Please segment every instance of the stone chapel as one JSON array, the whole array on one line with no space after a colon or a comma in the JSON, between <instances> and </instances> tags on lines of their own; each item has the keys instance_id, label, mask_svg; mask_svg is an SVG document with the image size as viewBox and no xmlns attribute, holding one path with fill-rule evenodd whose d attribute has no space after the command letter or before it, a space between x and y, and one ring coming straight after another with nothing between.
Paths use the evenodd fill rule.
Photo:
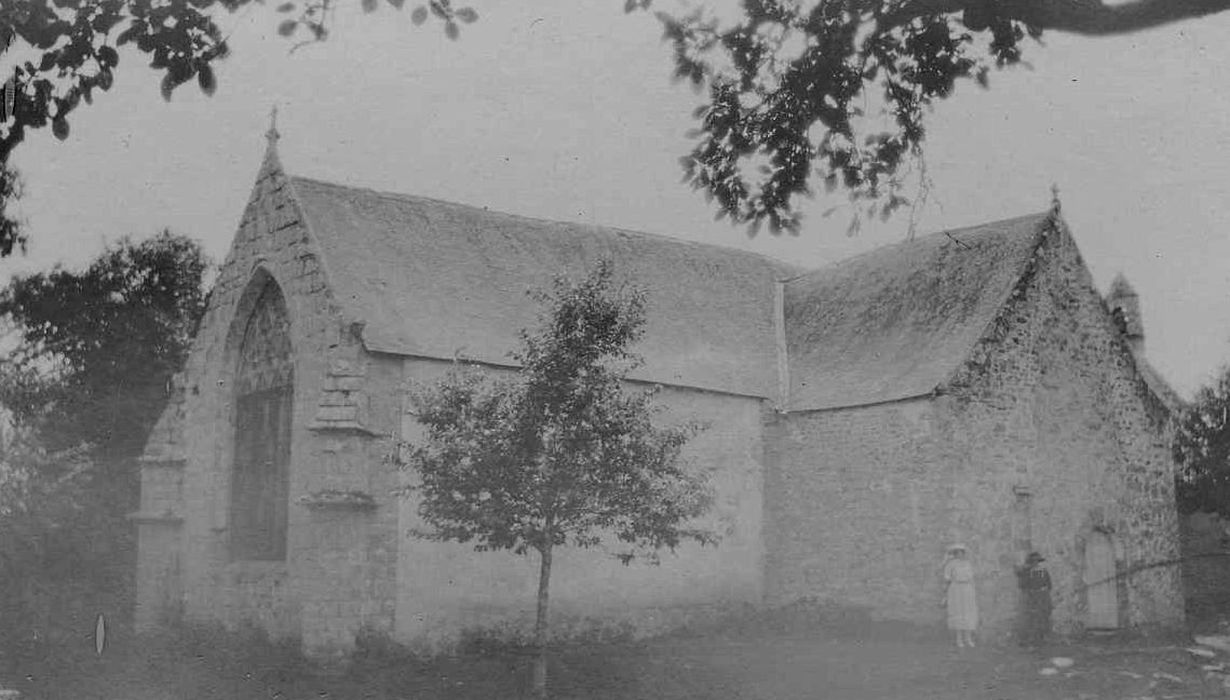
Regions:
<instances>
[{"instance_id":1,"label":"stone chapel","mask_svg":"<svg viewBox=\"0 0 1230 700\"><path fill-rule=\"evenodd\" d=\"M970 547L986 631L1009 635L1018 599L1013 567L1033 548L1044 553L1055 584L1056 624L1067 629L1173 625L1184 615L1177 570L1149 565L1177 557L1179 545L1167 420L1179 401L1145 360L1138 299L1125 280L1117 280L1108 300L1100 295L1066 225L1056 210L908 240L810 271L734 249L621 230L530 219L422 197L370 191L291 175L279 163L274 133L174 394L142 457L137 624L146 629L178 620L256 625L321 657L344 654L361 634L380 634L414 647L443 648L470 634L525 636L533 621L536 561L415 538L416 504L391 494L401 477L386 461L391 436L413 440L417 428L408 392L464 359L498 372L510 372L519 329L533 324L536 310L525 290L544 287L558 272L581 275L600 258L648 291L650 308L636 383L661 385L667 420L703 421L709 427L686 446L689 460L712 471L718 498L707 520L723 537L718 547L683 546L656 566L623 565L599 549L558 553L552 583L552 626L559 636L612 627L647 634L751 605L772 606L807 598L867 609L877 617L941 625L939 565L946 545L958 539Z\"/></svg>"}]
</instances>

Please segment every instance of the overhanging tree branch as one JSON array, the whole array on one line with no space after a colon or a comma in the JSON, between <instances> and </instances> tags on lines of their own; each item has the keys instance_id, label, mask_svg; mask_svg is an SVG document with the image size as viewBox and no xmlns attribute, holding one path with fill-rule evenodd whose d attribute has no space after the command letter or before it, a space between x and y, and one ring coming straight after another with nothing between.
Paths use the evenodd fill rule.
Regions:
<instances>
[{"instance_id":1,"label":"overhanging tree branch","mask_svg":"<svg viewBox=\"0 0 1230 700\"><path fill-rule=\"evenodd\" d=\"M1195 19L1230 10L1230 0L1137 0L1127 3L1110 5L1098 0L912 0L887 11L879 19L878 24L881 29L893 28L926 16L960 13L973 17L989 12L1008 20L1018 21L1039 29L1086 35L1114 35L1149 29L1184 20ZM973 29L982 29L978 22Z\"/></svg>"},{"instance_id":2,"label":"overhanging tree branch","mask_svg":"<svg viewBox=\"0 0 1230 700\"><path fill-rule=\"evenodd\" d=\"M1020 63L1027 36L1038 40L1048 30L1087 35L1122 34L1230 10L1230 0L1136 0L1114 5L1097 0L827 0L813 4L775 0L742 0L742 15L732 27L700 12L682 18L659 15L665 26L665 39L675 47L676 76L708 91L708 104L697 110L696 146L682 162L685 181L715 201L718 217L749 225L753 234L765 222L773 232L799 232L800 217L794 208L800 196L811 196L821 183L827 193L843 189L852 203L851 233L858 230L863 216L887 217L902 207L910 207L905 178L922 154L927 114L935 103L952 95L958 81L968 77L987 88L990 70ZM880 114L864 113L867 105Z\"/></svg>"}]
</instances>

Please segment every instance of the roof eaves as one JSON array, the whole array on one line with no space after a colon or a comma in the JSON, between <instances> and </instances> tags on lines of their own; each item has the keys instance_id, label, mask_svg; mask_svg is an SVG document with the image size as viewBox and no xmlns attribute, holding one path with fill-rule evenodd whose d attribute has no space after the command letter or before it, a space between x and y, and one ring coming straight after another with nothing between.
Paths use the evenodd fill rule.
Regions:
<instances>
[{"instance_id":1,"label":"roof eaves","mask_svg":"<svg viewBox=\"0 0 1230 700\"><path fill-rule=\"evenodd\" d=\"M718 388L701 384L673 382L637 376L633 374L625 377L624 381L635 385L652 386L698 393L764 400L771 398L758 393L747 392ZM498 361L470 358L460 354L454 358L447 359L432 355L401 352L387 352L378 350L373 352L382 353L409 360L425 360L433 362L448 362L460 366L501 371L516 372L521 370L523 366L511 361Z\"/></svg>"},{"instance_id":2,"label":"roof eaves","mask_svg":"<svg viewBox=\"0 0 1230 700\"><path fill-rule=\"evenodd\" d=\"M925 399L932 399L943 394L943 388L938 386L929 391L905 396L867 402L812 406L787 410L786 413L793 414L811 414L872 407L910 402Z\"/></svg>"}]
</instances>

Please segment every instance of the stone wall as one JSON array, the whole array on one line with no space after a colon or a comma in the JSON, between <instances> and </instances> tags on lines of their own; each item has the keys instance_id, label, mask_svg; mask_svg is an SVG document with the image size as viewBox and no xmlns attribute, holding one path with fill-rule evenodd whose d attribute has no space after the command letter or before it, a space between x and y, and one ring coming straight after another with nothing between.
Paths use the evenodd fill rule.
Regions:
<instances>
[{"instance_id":1,"label":"stone wall","mask_svg":"<svg viewBox=\"0 0 1230 700\"><path fill-rule=\"evenodd\" d=\"M794 414L775 420L766 434L766 582L768 603L779 604L810 597L868 609L871 615L926 623L941 620L940 568L945 545L950 542L948 474L951 470L936 423L936 405L928 398L859 408Z\"/></svg>"},{"instance_id":2,"label":"stone wall","mask_svg":"<svg viewBox=\"0 0 1230 700\"><path fill-rule=\"evenodd\" d=\"M318 656L343 654L353 648L356 637L363 633L392 634L396 598L397 512L395 473L386 459L400 414L400 357L369 355L355 345L349 352L335 348L326 377L324 393L316 418L308 429L316 437L312 449L318 450L320 469L306 474L297 504L305 514L298 537L299 582L306 650Z\"/></svg>"},{"instance_id":3,"label":"stone wall","mask_svg":"<svg viewBox=\"0 0 1230 700\"><path fill-rule=\"evenodd\" d=\"M1018 610L1014 568L1032 547L1045 553L1055 585L1057 627L1078 630L1086 620L1085 546L1096 531L1114 539L1122 625L1173 624L1182 619L1182 601L1176 568L1150 565L1176 558L1178 545L1171 462L1163 427L1165 412L1145 387L1069 236L1056 230L1047 237L999 319L948 388L934 399L792 415L776 421L768 441L773 447L767 469L769 593L778 602L810 595L867 606L880 615L921 621L942 619L938 565L945 543L959 539L969 545L978 576L978 597L985 627L997 634L1009 632Z\"/></svg>"},{"instance_id":4,"label":"stone wall","mask_svg":"<svg viewBox=\"0 0 1230 700\"><path fill-rule=\"evenodd\" d=\"M957 485L981 479L984 488L968 488L967 501L983 508L964 508L966 530L983 534L982 572L993 611L990 621L1008 623L1016 593L1013 568L1030 548L1043 552L1054 582L1055 622L1060 631L1078 632L1088 621L1086 546L1093 537L1108 537L1114 544L1120 626L1175 624L1183 618L1177 567L1150 567L1178 556L1177 514L1173 490L1173 465L1167 445L1164 409L1143 383L1126 342L1112 320L1069 233L1056 227L1046 237L1000 318L952 384L952 441L970 456L965 473L958 476Z\"/></svg>"},{"instance_id":5,"label":"stone wall","mask_svg":"<svg viewBox=\"0 0 1230 700\"><path fill-rule=\"evenodd\" d=\"M400 399L396 389L400 376L400 360L368 356L362 349L353 320L343 318L333 298L316 248L272 147L265 159L229 255L222 266L182 378L183 400L169 408L148 447L141 507L139 620L147 629L170 611L193 621L215 621L231 627L254 623L276 638L295 638L317 656L349 650L360 627L391 628L393 611L394 533L396 518L383 465L383 442L376 436L395 432ZM233 379L237 345L256 293L270 277L281 287L287 306L295 364L289 488L288 554L285 561L232 561L227 531L234 425ZM366 496L360 504L329 496L338 494Z\"/></svg>"},{"instance_id":6,"label":"stone wall","mask_svg":"<svg viewBox=\"0 0 1230 700\"><path fill-rule=\"evenodd\" d=\"M686 621L720 616L744 604L758 604L762 596L762 552L761 524L763 400L667 387L656 399L668 409L660 419L666 425L700 420L708 426L685 447L684 456L693 468L709 471L717 497L713 510L703 522L722 536L719 546L702 548L692 543L662 554L660 567L637 562L624 566L613 555L619 548L580 550L566 546L555 552L551 585L551 625L556 636L569 637L616 633L647 634L667 630ZM536 601L538 562L536 555L519 556L504 552L475 552L470 545L429 542L408 534L421 524L414 499L401 503L396 638L412 646L437 649L449 646L469 634L498 638L527 638L531 635ZM422 386L444 374L452 363L407 358L405 366L406 387ZM412 443L419 434L418 424L408 412L405 421L405 436Z\"/></svg>"},{"instance_id":7,"label":"stone wall","mask_svg":"<svg viewBox=\"0 0 1230 700\"><path fill-rule=\"evenodd\" d=\"M1017 594L1012 568L1031 547L1044 552L1056 584L1056 619L1065 630L1079 629L1086 617L1085 548L1094 537L1113 538L1123 625L1170 624L1182 618L1178 568L1152 565L1178 557L1178 529L1163 408L1144 385L1069 236L1057 229L1046 238L998 320L940 395L878 405L784 415L773 414L763 399L680 388L665 389L666 420L708 423L684 452L696 467L711 471L719 498L708 523L724 537L717 549L686 545L655 567L622 565L603 550L559 551L551 590L555 629L569 635L610 627L646 634L747 603L780 602L811 596L867 607L880 616L938 623L943 619L939 568L945 544L965 540L979 572L979 598L987 628L1006 632L1014 616ZM475 552L468 546L427 542L408 535L419 524L415 502L392 495L399 478L385 461L392 434L415 440L418 428L406 406L407 389L438 378L452 363L369 353L361 347L361 325L341 314L314 242L271 148L214 289L174 400L153 433L142 473L138 623L147 628L169 617L260 625L273 636L298 638L314 656L335 656L348 650L363 630L438 649L470 632L498 636L527 635L534 608L537 564L531 557ZM227 545L237 346L256 294L270 278L282 287L295 357L287 560L233 561Z\"/></svg>"},{"instance_id":8,"label":"stone wall","mask_svg":"<svg viewBox=\"0 0 1230 700\"><path fill-rule=\"evenodd\" d=\"M362 326L342 314L329 286L327 272L272 148L263 164L230 254L222 267L182 378L183 399L167 410L148 448L141 513L141 613L146 629L171 616L235 627L252 623L276 638L295 638L315 657L333 658L353 648L356 637L366 631L436 645L471 629L518 634L533 611L536 565L521 558L475 553L467 547L430 544L407 536L416 519L414 504L392 495L398 476L385 461L393 436L403 430L405 389L409 380L437 375L450 363L367 353L360 342ZM558 553L554 589L557 629L582 631L613 624L645 631L667 628L694 614L720 614L731 605L761 600L761 399L670 389L662 397L674 419L711 422L686 450L700 468L713 469L719 496L711 524L724 535L721 547L701 550L691 544L664 556L662 566L622 565L599 551ZM229 551L227 526L234 437L234 375L238 342L257 291L271 278L285 296L295 363L289 489L288 553L285 561L233 561Z\"/></svg>"}]
</instances>

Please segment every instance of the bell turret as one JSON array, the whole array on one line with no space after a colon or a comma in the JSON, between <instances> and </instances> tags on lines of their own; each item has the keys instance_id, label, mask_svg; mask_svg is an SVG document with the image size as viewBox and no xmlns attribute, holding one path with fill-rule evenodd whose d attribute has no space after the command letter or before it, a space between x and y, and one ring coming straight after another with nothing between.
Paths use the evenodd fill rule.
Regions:
<instances>
[{"instance_id":1,"label":"bell turret","mask_svg":"<svg viewBox=\"0 0 1230 700\"><path fill-rule=\"evenodd\" d=\"M1132 348L1133 352L1139 355L1144 352L1144 334L1138 295L1124 276L1121 273L1115 277L1106 299L1107 304L1117 324Z\"/></svg>"}]
</instances>

